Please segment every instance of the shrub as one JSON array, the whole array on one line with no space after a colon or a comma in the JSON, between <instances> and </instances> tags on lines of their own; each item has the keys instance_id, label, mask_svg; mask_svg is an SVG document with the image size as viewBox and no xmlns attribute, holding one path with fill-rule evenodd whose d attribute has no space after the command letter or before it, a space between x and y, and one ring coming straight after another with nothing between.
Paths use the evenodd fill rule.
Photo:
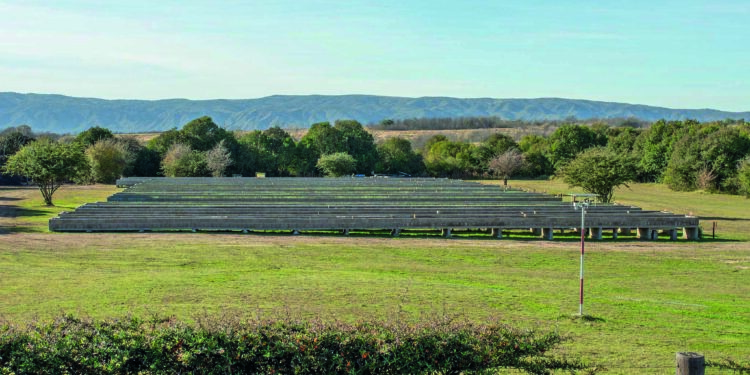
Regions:
<instances>
[{"instance_id":1,"label":"shrub","mask_svg":"<svg viewBox=\"0 0 750 375\"><path fill-rule=\"evenodd\" d=\"M134 157L128 150L125 144L113 139L102 139L87 148L85 153L91 168L91 177L95 182L111 184L115 182L117 178L121 177L126 167Z\"/></svg>"},{"instance_id":2,"label":"shrub","mask_svg":"<svg viewBox=\"0 0 750 375\"><path fill-rule=\"evenodd\" d=\"M533 374L546 374L553 370L591 370L590 366L574 359L562 359L545 354L563 340L558 334L517 330L499 323L475 324L440 320L414 325L362 322L356 324L297 321L292 320L239 322L221 321L203 321L195 326L172 319L129 319L96 321L63 316L50 323L31 325L25 328L0 325L0 373L93 373L108 374L131 373L186 373L341 374L348 373L371 374L434 373L453 374L483 371L500 368L517 368Z\"/></svg>"},{"instance_id":3,"label":"shrub","mask_svg":"<svg viewBox=\"0 0 750 375\"><path fill-rule=\"evenodd\" d=\"M356 169L356 160L349 154L341 152L325 155L324 155L319 158L316 166L325 173L328 177L338 177L354 173Z\"/></svg>"}]
</instances>

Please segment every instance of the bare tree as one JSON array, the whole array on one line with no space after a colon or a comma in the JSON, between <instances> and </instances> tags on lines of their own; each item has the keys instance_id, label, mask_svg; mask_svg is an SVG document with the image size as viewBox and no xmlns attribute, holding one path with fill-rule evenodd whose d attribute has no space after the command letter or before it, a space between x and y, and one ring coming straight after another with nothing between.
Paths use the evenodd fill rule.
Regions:
<instances>
[{"instance_id":1,"label":"bare tree","mask_svg":"<svg viewBox=\"0 0 750 375\"><path fill-rule=\"evenodd\" d=\"M224 140L219 141L212 149L207 151L205 157L207 167L211 172L213 177L222 177L227 167L232 164L231 154L224 144Z\"/></svg>"},{"instance_id":2,"label":"bare tree","mask_svg":"<svg viewBox=\"0 0 750 375\"><path fill-rule=\"evenodd\" d=\"M517 149L513 148L491 159L489 163L489 169L493 171L496 176L503 178L504 185L507 185L507 179L511 177L518 169L520 169L523 163L523 156Z\"/></svg>"}]
</instances>

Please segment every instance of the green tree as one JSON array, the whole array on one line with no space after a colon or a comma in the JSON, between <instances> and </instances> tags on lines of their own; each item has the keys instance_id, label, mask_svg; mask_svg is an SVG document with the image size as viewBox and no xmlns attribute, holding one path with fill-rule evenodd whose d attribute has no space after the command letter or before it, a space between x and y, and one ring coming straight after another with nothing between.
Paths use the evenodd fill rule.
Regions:
<instances>
[{"instance_id":1,"label":"green tree","mask_svg":"<svg viewBox=\"0 0 750 375\"><path fill-rule=\"evenodd\" d=\"M489 166L490 161L496 157L503 154L509 150L514 149L518 149L518 144L513 139L513 138L505 134L499 133L495 133L490 136L476 148L474 158L479 164L475 167L477 171L485 172L491 169Z\"/></svg>"},{"instance_id":2,"label":"green tree","mask_svg":"<svg viewBox=\"0 0 750 375\"><path fill-rule=\"evenodd\" d=\"M4 168L7 173L24 176L30 179L38 186L46 205L53 206L52 196L60 186L88 169L88 165L82 147L78 144L64 144L45 139L41 139L28 144L8 159Z\"/></svg>"},{"instance_id":3,"label":"green tree","mask_svg":"<svg viewBox=\"0 0 750 375\"><path fill-rule=\"evenodd\" d=\"M739 163L738 167L737 176L739 183L740 187L739 192L747 197L750 197L750 156Z\"/></svg>"},{"instance_id":4,"label":"green tree","mask_svg":"<svg viewBox=\"0 0 750 375\"><path fill-rule=\"evenodd\" d=\"M559 169L572 160L581 152L589 148L597 146L604 146L606 141L595 132L586 126L578 125L563 125L556 130L549 138L549 159L557 171Z\"/></svg>"},{"instance_id":5,"label":"green tree","mask_svg":"<svg viewBox=\"0 0 750 375\"><path fill-rule=\"evenodd\" d=\"M341 152L349 154L356 160L356 171L363 173L369 173L373 171L378 158L377 149L372 136L359 122L352 120L338 120L333 127L329 122L324 122L313 124L297 145L299 157L298 174L306 175L314 174L316 162L321 156Z\"/></svg>"},{"instance_id":6,"label":"green tree","mask_svg":"<svg viewBox=\"0 0 750 375\"><path fill-rule=\"evenodd\" d=\"M318 155L332 154L339 151L341 142L338 131L328 122L320 122L312 125L301 139L300 142L306 149Z\"/></svg>"},{"instance_id":7,"label":"green tree","mask_svg":"<svg viewBox=\"0 0 750 375\"><path fill-rule=\"evenodd\" d=\"M535 178L537 177L548 176L554 173L554 168L548 157L548 153L549 146L547 138L533 134L522 137L518 143L519 148L522 152L524 162L517 174L521 176Z\"/></svg>"},{"instance_id":8,"label":"green tree","mask_svg":"<svg viewBox=\"0 0 750 375\"><path fill-rule=\"evenodd\" d=\"M478 148L478 153L481 160L486 162L493 158L506 152L512 149L518 149L518 145L513 138L505 134L499 133L495 133L488 137Z\"/></svg>"},{"instance_id":9,"label":"green tree","mask_svg":"<svg viewBox=\"0 0 750 375\"><path fill-rule=\"evenodd\" d=\"M639 175L638 180L644 182L661 182L672 154L674 144L679 140L693 128L699 125L696 121L690 120L684 121L671 121L659 120L653 124L650 128L643 132L637 137L633 147L634 153L640 157L638 164Z\"/></svg>"},{"instance_id":10,"label":"green tree","mask_svg":"<svg viewBox=\"0 0 750 375\"><path fill-rule=\"evenodd\" d=\"M213 177L223 177L228 166L232 164L232 160L230 152L224 145L224 140L222 140L210 150L206 152L205 157L206 168L210 171Z\"/></svg>"},{"instance_id":11,"label":"green tree","mask_svg":"<svg viewBox=\"0 0 750 375\"><path fill-rule=\"evenodd\" d=\"M670 189L677 191L690 191L696 189L696 179L698 172L706 167L702 162L700 156L700 145L695 138L687 134L671 146L673 150L670 157L667 160L667 165L663 174L663 183L667 185Z\"/></svg>"},{"instance_id":12,"label":"green tree","mask_svg":"<svg viewBox=\"0 0 750 375\"><path fill-rule=\"evenodd\" d=\"M516 175L521 176L534 178L548 176L554 173L554 168L544 152L536 150L530 150L522 154L523 160L523 164Z\"/></svg>"},{"instance_id":13,"label":"green tree","mask_svg":"<svg viewBox=\"0 0 750 375\"><path fill-rule=\"evenodd\" d=\"M518 148L524 153L532 151L547 152L549 146L547 138L539 135L533 134L523 136L518 143Z\"/></svg>"},{"instance_id":14,"label":"green tree","mask_svg":"<svg viewBox=\"0 0 750 375\"><path fill-rule=\"evenodd\" d=\"M581 153L558 172L570 187L579 187L589 193L597 194L600 201L606 203L612 202L615 187L625 186L636 178L635 169L635 159L626 155L619 155L606 148L596 146Z\"/></svg>"},{"instance_id":15,"label":"green tree","mask_svg":"<svg viewBox=\"0 0 750 375\"><path fill-rule=\"evenodd\" d=\"M191 149L203 152L208 151L221 141L229 138L233 138L233 134L220 127L213 121L211 117L205 116L192 120L184 125L180 132L182 136L181 141L191 147ZM225 146L229 146L227 143Z\"/></svg>"},{"instance_id":16,"label":"green tree","mask_svg":"<svg viewBox=\"0 0 750 375\"><path fill-rule=\"evenodd\" d=\"M336 120L334 127L338 134L337 137L340 143L335 152L345 152L352 156L356 161L356 171L362 173L371 173L375 168L378 158L377 147L371 134L358 122L354 120Z\"/></svg>"},{"instance_id":17,"label":"green tree","mask_svg":"<svg viewBox=\"0 0 750 375\"><path fill-rule=\"evenodd\" d=\"M147 147L155 151L162 156L166 154L173 144L180 143L185 143L183 135L180 130L176 128L172 128L159 134L158 136L153 138L148 142Z\"/></svg>"},{"instance_id":18,"label":"green tree","mask_svg":"<svg viewBox=\"0 0 750 375\"><path fill-rule=\"evenodd\" d=\"M333 128L329 122L314 123L297 144L297 155L299 155L296 165L297 165L298 175L303 176L312 176L317 174L316 164L319 158L323 155L335 153L339 150L340 139L338 138L339 132Z\"/></svg>"},{"instance_id":19,"label":"green tree","mask_svg":"<svg viewBox=\"0 0 750 375\"><path fill-rule=\"evenodd\" d=\"M168 150L162 162L162 169L165 176L170 177L201 177L209 175L205 159L204 154L196 150L192 150L187 144L176 143Z\"/></svg>"},{"instance_id":20,"label":"green tree","mask_svg":"<svg viewBox=\"0 0 750 375\"><path fill-rule=\"evenodd\" d=\"M715 173L715 181L716 187L721 187L725 181L736 175L738 163L746 157L750 152L750 138L742 134L738 128L726 126L721 128L698 141L701 147L700 157L709 169Z\"/></svg>"},{"instance_id":21,"label":"green tree","mask_svg":"<svg viewBox=\"0 0 750 375\"><path fill-rule=\"evenodd\" d=\"M449 141L449 140L445 135L439 134L437 134L427 139L422 149L422 153L425 157L434 144L445 141Z\"/></svg>"},{"instance_id":22,"label":"green tree","mask_svg":"<svg viewBox=\"0 0 750 375\"><path fill-rule=\"evenodd\" d=\"M418 175L424 173L425 167L421 156L412 150L411 142L405 139L394 137L386 140L377 146L379 156L379 160L376 166L376 171L382 173L395 174L401 172L413 175Z\"/></svg>"},{"instance_id":23,"label":"green tree","mask_svg":"<svg viewBox=\"0 0 750 375\"><path fill-rule=\"evenodd\" d=\"M33 134L28 126L24 125L15 128L9 128L0 133L0 167L5 164L8 158L20 150L24 146L34 141L35 139Z\"/></svg>"},{"instance_id":24,"label":"green tree","mask_svg":"<svg viewBox=\"0 0 750 375\"><path fill-rule=\"evenodd\" d=\"M698 188L711 191L723 186L733 178L737 172L737 163L750 153L750 140L736 127L721 126L713 123L694 127L672 146L673 150L664 175L664 181L672 190L689 191Z\"/></svg>"},{"instance_id":25,"label":"green tree","mask_svg":"<svg viewBox=\"0 0 750 375\"><path fill-rule=\"evenodd\" d=\"M437 176L457 178L469 177L475 174L479 169L479 164L475 158L476 152L476 146L468 143L460 142L454 142L446 140L434 143L428 142L430 148L425 152L424 161L428 173L433 176Z\"/></svg>"},{"instance_id":26,"label":"green tree","mask_svg":"<svg viewBox=\"0 0 750 375\"><path fill-rule=\"evenodd\" d=\"M109 129L97 126L88 129L80 133L76 136L75 141L82 145L85 148L90 146L94 144L99 141L114 138L114 135Z\"/></svg>"},{"instance_id":27,"label":"green tree","mask_svg":"<svg viewBox=\"0 0 750 375\"><path fill-rule=\"evenodd\" d=\"M91 176L94 182L110 184L115 183L116 179L122 176L125 169L129 163L132 163L134 156L127 148L126 144L114 139L102 139L87 148L85 152L88 162L90 166Z\"/></svg>"},{"instance_id":28,"label":"green tree","mask_svg":"<svg viewBox=\"0 0 750 375\"><path fill-rule=\"evenodd\" d=\"M145 146L143 143L133 136L123 136L116 139L127 149L131 156L121 175L128 177L132 176L147 177L159 176L161 172L160 167L161 158L158 152Z\"/></svg>"},{"instance_id":29,"label":"green tree","mask_svg":"<svg viewBox=\"0 0 750 375\"><path fill-rule=\"evenodd\" d=\"M256 154L258 170L265 172L267 176L285 176L296 175L299 169L298 160L299 156L295 141L289 133L278 127L272 127L263 131L257 130L247 133L238 141L250 151ZM312 162L311 168L314 168L314 162Z\"/></svg>"},{"instance_id":30,"label":"green tree","mask_svg":"<svg viewBox=\"0 0 750 375\"><path fill-rule=\"evenodd\" d=\"M295 160L298 156L297 152L296 143L293 137L288 132L276 126L263 130L263 149L266 153L273 161L273 167L271 172L276 176L287 176L297 174Z\"/></svg>"},{"instance_id":31,"label":"green tree","mask_svg":"<svg viewBox=\"0 0 750 375\"><path fill-rule=\"evenodd\" d=\"M607 145L614 152L618 154L628 154L633 152L634 147L636 140L640 134L639 130L628 127L622 127L618 128L610 128Z\"/></svg>"},{"instance_id":32,"label":"green tree","mask_svg":"<svg viewBox=\"0 0 750 375\"><path fill-rule=\"evenodd\" d=\"M329 177L338 177L351 174L356 170L356 160L350 155L343 152L328 154L320 157L316 165L321 170Z\"/></svg>"}]
</instances>

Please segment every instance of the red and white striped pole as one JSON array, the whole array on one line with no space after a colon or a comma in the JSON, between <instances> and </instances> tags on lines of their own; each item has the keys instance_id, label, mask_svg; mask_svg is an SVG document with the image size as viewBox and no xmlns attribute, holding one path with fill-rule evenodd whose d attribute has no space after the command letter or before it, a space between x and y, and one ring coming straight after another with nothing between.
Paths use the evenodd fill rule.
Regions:
<instances>
[{"instance_id":1,"label":"red and white striped pole","mask_svg":"<svg viewBox=\"0 0 750 375\"><path fill-rule=\"evenodd\" d=\"M586 209L588 205L583 202L580 204L581 212L581 242L580 265L580 277L579 300L579 316L583 316L584 292L584 264L585 242L585 215Z\"/></svg>"}]
</instances>

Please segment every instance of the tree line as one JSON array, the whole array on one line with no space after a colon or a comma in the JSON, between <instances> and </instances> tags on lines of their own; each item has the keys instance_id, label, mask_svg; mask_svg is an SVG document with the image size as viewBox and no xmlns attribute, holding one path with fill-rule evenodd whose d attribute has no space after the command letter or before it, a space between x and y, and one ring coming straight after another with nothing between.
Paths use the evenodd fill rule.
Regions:
<instances>
[{"instance_id":1,"label":"tree line","mask_svg":"<svg viewBox=\"0 0 750 375\"><path fill-rule=\"evenodd\" d=\"M569 184L599 195L602 201L610 201L615 187L634 181L664 183L674 190L686 191L699 189L714 192L750 195L750 124L733 120L704 123L693 121L658 121L646 128L623 126L568 124L561 125L549 136L527 135L517 140L499 132L478 143L452 141L443 135L435 135L416 151L408 140L396 137L376 143L371 133L359 122L351 120L315 123L299 141L279 127L239 134L221 128L209 117L202 117L186 123L181 129L173 128L144 143L131 136L117 136L105 128L93 127L77 135L59 138L46 134L35 134L26 126L7 129L0 133L0 161L3 173L25 176L39 185L48 205L55 189L67 181L82 183L112 183L121 176L255 176L257 172L270 176L328 176L384 174L460 178L533 178L560 177Z\"/></svg>"},{"instance_id":2,"label":"tree line","mask_svg":"<svg viewBox=\"0 0 750 375\"><path fill-rule=\"evenodd\" d=\"M467 117L425 118L391 119L385 119L377 123L368 124L367 127L374 130L448 130L473 129L512 128L543 127L556 128L563 125L574 123L584 125L603 124L613 127L647 127L651 122L630 117L626 118L587 119L582 121L573 117L562 120L522 120L518 119L512 120L494 116L473 116Z\"/></svg>"}]
</instances>

